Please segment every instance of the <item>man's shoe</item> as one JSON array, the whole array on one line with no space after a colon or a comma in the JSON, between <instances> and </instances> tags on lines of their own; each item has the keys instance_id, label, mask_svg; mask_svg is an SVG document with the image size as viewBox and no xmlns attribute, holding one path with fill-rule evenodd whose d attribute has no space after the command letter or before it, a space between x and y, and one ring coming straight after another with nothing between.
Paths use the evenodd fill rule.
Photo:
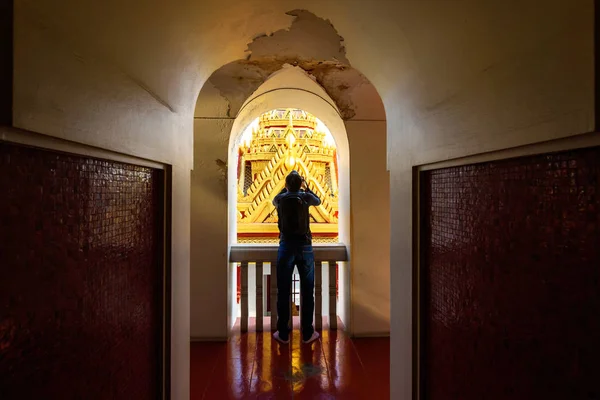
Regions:
<instances>
[{"instance_id":1,"label":"man's shoe","mask_svg":"<svg viewBox=\"0 0 600 400\"><path fill-rule=\"evenodd\" d=\"M316 340L320 337L319 333L316 331L314 331L311 337L307 340L303 340L302 342L306 344L310 343Z\"/></svg>"},{"instance_id":2,"label":"man's shoe","mask_svg":"<svg viewBox=\"0 0 600 400\"><path fill-rule=\"evenodd\" d=\"M282 339L280 336L279 331L277 331L273 334L273 338L279 342L283 344L288 344L289 342L289 338L286 340Z\"/></svg>"}]
</instances>

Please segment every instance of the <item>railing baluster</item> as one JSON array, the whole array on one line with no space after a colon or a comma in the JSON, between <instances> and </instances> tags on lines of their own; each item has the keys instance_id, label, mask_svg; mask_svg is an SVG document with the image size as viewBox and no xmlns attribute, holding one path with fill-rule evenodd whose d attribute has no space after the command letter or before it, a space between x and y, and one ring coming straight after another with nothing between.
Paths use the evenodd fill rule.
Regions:
<instances>
[{"instance_id":1,"label":"railing baluster","mask_svg":"<svg viewBox=\"0 0 600 400\"><path fill-rule=\"evenodd\" d=\"M303 303L302 298L303 300L302 291L302 286L300 285L300 302L299 312L300 326L302 326L302 317Z\"/></svg>"},{"instance_id":2,"label":"railing baluster","mask_svg":"<svg viewBox=\"0 0 600 400\"><path fill-rule=\"evenodd\" d=\"M263 262L256 262L256 331L259 332L263 331Z\"/></svg>"},{"instance_id":3,"label":"railing baluster","mask_svg":"<svg viewBox=\"0 0 600 400\"><path fill-rule=\"evenodd\" d=\"M315 330L322 330L322 261L316 261L315 264Z\"/></svg>"},{"instance_id":4,"label":"railing baluster","mask_svg":"<svg viewBox=\"0 0 600 400\"><path fill-rule=\"evenodd\" d=\"M248 263L248 261L241 262L241 301L240 299L241 307L241 332L248 332L248 320L249 316L248 307Z\"/></svg>"},{"instance_id":5,"label":"railing baluster","mask_svg":"<svg viewBox=\"0 0 600 400\"><path fill-rule=\"evenodd\" d=\"M330 329L335 330L337 329L337 320L336 305L337 301L336 294L336 261L328 261L329 271L329 323Z\"/></svg>"},{"instance_id":6,"label":"railing baluster","mask_svg":"<svg viewBox=\"0 0 600 400\"><path fill-rule=\"evenodd\" d=\"M250 324L249 317L249 263L255 260L263 260L256 262L256 304L257 318L256 325L257 331L268 329L264 324L263 317L265 312L264 295L270 296L271 310L271 331L277 331L277 270L276 265L277 245L257 246L233 245L230 254L230 262L240 266L241 274L239 283L241 288L240 299L240 327L243 332L247 332ZM347 249L341 244L333 246L315 246L315 328L322 330L324 325L323 316L328 316L330 329L337 329L336 261L328 260L347 261ZM265 261L271 264L271 274L268 287L265 291L264 285ZM290 318L289 322L293 324L292 302L290 297ZM325 293L329 289L329 296ZM301 299L300 309L303 305Z\"/></svg>"},{"instance_id":7,"label":"railing baluster","mask_svg":"<svg viewBox=\"0 0 600 400\"><path fill-rule=\"evenodd\" d=\"M292 307L293 291L293 281L290 285L290 289L289 304L288 303L289 311L289 317L288 326L291 331L293 328L293 311Z\"/></svg>"},{"instance_id":8,"label":"railing baluster","mask_svg":"<svg viewBox=\"0 0 600 400\"><path fill-rule=\"evenodd\" d=\"M271 266L270 289L269 287L271 299L270 303L271 307L271 314L270 318L271 324L271 331L277 331L277 270L275 262L271 262Z\"/></svg>"}]
</instances>

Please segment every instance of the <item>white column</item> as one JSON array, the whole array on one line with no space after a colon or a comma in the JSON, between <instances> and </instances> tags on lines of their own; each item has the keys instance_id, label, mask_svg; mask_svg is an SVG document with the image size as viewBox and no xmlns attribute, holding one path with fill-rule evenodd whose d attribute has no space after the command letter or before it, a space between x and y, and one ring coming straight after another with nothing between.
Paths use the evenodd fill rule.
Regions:
<instances>
[{"instance_id":1,"label":"white column","mask_svg":"<svg viewBox=\"0 0 600 400\"><path fill-rule=\"evenodd\" d=\"M322 301L321 299L322 304L321 308L322 312L322 317L323 315L327 316L329 309L329 266L328 262L324 261L322 263L322 270L321 274L322 282Z\"/></svg>"},{"instance_id":2,"label":"white column","mask_svg":"<svg viewBox=\"0 0 600 400\"><path fill-rule=\"evenodd\" d=\"M257 284L255 280L256 268L258 263L254 262L248 262L248 314L249 318L256 317L256 300L257 292L256 294Z\"/></svg>"},{"instance_id":3,"label":"white column","mask_svg":"<svg viewBox=\"0 0 600 400\"><path fill-rule=\"evenodd\" d=\"M293 308L294 310L292 299L293 301L293 292L294 288L293 285L294 275L297 275L297 269L295 266L292 273L292 280L290 283L290 287L289 308L290 315L289 322L289 327L291 331L293 328Z\"/></svg>"},{"instance_id":4,"label":"white column","mask_svg":"<svg viewBox=\"0 0 600 400\"><path fill-rule=\"evenodd\" d=\"M256 331L258 332L263 331L263 262L257 262L256 265L256 319Z\"/></svg>"},{"instance_id":5,"label":"white column","mask_svg":"<svg viewBox=\"0 0 600 400\"><path fill-rule=\"evenodd\" d=\"M289 308L289 322L288 320L289 329L292 330L293 328L293 317L292 302L293 282L294 281L290 282L290 295L288 300L289 302L288 306Z\"/></svg>"}]
</instances>

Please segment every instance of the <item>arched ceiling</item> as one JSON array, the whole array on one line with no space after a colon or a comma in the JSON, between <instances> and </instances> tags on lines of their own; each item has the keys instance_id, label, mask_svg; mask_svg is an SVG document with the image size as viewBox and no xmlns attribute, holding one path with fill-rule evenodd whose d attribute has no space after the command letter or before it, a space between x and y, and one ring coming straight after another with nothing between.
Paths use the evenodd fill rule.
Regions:
<instances>
[{"instance_id":1,"label":"arched ceiling","mask_svg":"<svg viewBox=\"0 0 600 400\"><path fill-rule=\"evenodd\" d=\"M425 106L434 104L458 91L474 73L494 65L510 53L515 54L544 38L549 38L561 30L580 6L559 1L544 2L544 18L539 18L539 3L535 0L520 2L517 11L514 3L459 0L405 1L279 1L257 0L225 2L215 0L166 2L141 0L119 1L66 0L50 2L22 0L16 3L17 18L28 18L50 35L67 42L84 62L103 62L136 79L176 111L193 110L197 96L206 79L221 66L246 57L248 48L258 58L276 52L289 55L286 48L269 47L270 37L260 36L291 28L294 18L289 11L305 9L320 18L328 19L344 39L345 55L332 40L321 48L322 56L316 59L329 59L337 49L340 63L349 62L375 85L384 101L394 95L392 91L405 91L415 86L423 87L418 93L410 89L412 99ZM536 19L535 26L523 22ZM303 23L312 24L307 18Z\"/></svg>"},{"instance_id":2,"label":"arched ceiling","mask_svg":"<svg viewBox=\"0 0 600 400\"><path fill-rule=\"evenodd\" d=\"M559 106L561 115L585 115L590 107L593 52L593 1L545 0L542 11L538 0L511 2L469 0L389 1L252 0L224 2L215 0L166 2L155 0L68 0L48 1L20 0L15 3L15 124L26 129L56 132L85 131L90 143L110 145L95 136L98 131L123 131L123 124L132 137L155 128L175 136L184 129L189 139L197 96L212 73L226 64L233 76L240 71L249 91L285 61L298 54L299 65L312 73L349 117L354 111L340 100L348 90L343 87L346 63L369 79L384 102L389 135L411 135L412 145L419 146L428 135L436 140L449 133L498 135L557 118ZM546 93L544 88L550 79L555 83L553 91ZM222 79L212 84L223 94ZM274 52L284 59L269 59ZM575 80L557 79L567 74ZM573 62L558 64L565 57ZM233 110L240 101L230 101ZM543 101L535 99L545 92ZM321 21L331 21L332 27Z\"/></svg>"},{"instance_id":3,"label":"arched ceiling","mask_svg":"<svg viewBox=\"0 0 600 400\"><path fill-rule=\"evenodd\" d=\"M348 152L348 140L340 112L334 101L316 81L307 73L300 68L287 65L272 75L246 99L237 116L231 133L230 144L234 148L235 136L239 134L255 119L264 113L279 108L298 108L308 112L320 119L330 130L335 140L339 152ZM203 91L200 92L199 103L203 100Z\"/></svg>"},{"instance_id":4,"label":"arched ceiling","mask_svg":"<svg viewBox=\"0 0 600 400\"><path fill-rule=\"evenodd\" d=\"M305 91L312 93L328 103L329 102L339 115L340 111L335 102L321 85L316 81L316 78L298 66L292 66L288 64L284 64L282 68L269 76L246 100L241 108L247 107L249 103L264 95L269 92L289 88L289 89Z\"/></svg>"}]
</instances>

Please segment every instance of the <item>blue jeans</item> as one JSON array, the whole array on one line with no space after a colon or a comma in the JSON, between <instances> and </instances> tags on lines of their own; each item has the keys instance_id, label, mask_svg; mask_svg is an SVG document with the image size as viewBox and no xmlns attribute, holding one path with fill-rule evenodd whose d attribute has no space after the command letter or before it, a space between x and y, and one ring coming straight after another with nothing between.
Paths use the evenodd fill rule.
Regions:
<instances>
[{"instance_id":1,"label":"blue jeans","mask_svg":"<svg viewBox=\"0 0 600 400\"><path fill-rule=\"evenodd\" d=\"M279 247L277 262L277 286L278 290L277 303L277 311L278 315L277 326L280 336L283 340L287 340L289 336L289 328L288 324L290 317L290 308L289 303L290 293L290 289L294 267L297 266L300 278L302 304L301 308L302 336L304 340L308 340L312 335L314 331L313 324L314 302L314 255L312 245L305 242L300 243L286 242L282 240Z\"/></svg>"}]
</instances>

